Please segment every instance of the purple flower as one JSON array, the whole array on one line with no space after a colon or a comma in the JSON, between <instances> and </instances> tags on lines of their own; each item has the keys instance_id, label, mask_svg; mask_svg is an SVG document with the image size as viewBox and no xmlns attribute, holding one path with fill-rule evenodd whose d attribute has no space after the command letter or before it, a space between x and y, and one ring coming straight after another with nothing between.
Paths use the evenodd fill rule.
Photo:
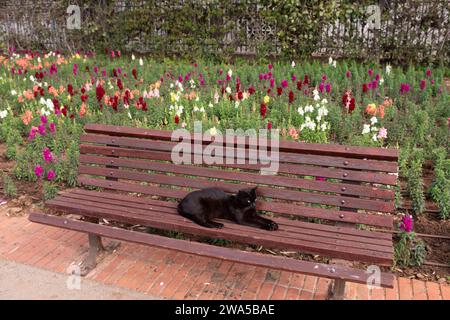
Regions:
<instances>
[{"instance_id":1,"label":"purple flower","mask_svg":"<svg viewBox=\"0 0 450 320\"><path fill-rule=\"evenodd\" d=\"M34 171L36 176L39 178L42 176L44 170L43 169L40 165L36 165Z\"/></svg>"},{"instance_id":2,"label":"purple flower","mask_svg":"<svg viewBox=\"0 0 450 320\"><path fill-rule=\"evenodd\" d=\"M326 92L329 93L331 92L331 84L329 83L327 83L325 87Z\"/></svg>"},{"instance_id":3,"label":"purple flower","mask_svg":"<svg viewBox=\"0 0 450 320\"><path fill-rule=\"evenodd\" d=\"M46 163L52 162L53 158L51 151L50 152L49 148L44 148L43 153L44 161L45 159Z\"/></svg>"},{"instance_id":4,"label":"purple flower","mask_svg":"<svg viewBox=\"0 0 450 320\"><path fill-rule=\"evenodd\" d=\"M410 233L413 229L413 219L411 215L406 215L404 216L403 216L400 224L399 227L402 231Z\"/></svg>"},{"instance_id":5,"label":"purple flower","mask_svg":"<svg viewBox=\"0 0 450 320\"><path fill-rule=\"evenodd\" d=\"M296 82L297 78L295 75L291 75L293 76L291 78L292 82Z\"/></svg>"},{"instance_id":6,"label":"purple flower","mask_svg":"<svg viewBox=\"0 0 450 320\"><path fill-rule=\"evenodd\" d=\"M183 81L183 76L181 75L179 75L178 80L178 82L182 83Z\"/></svg>"},{"instance_id":7,"label":"purple flower","mask_svg":"<svg viewBox=\"0 0 450 320\"><path fill-rule=\"evenodd\" d=\"M75 64L73 66L73 73L76 77L78 70L78 66L79 65Z\"/></svg>"},{"instance_id":8,"label":"purple flower","mask_svg":"<svg viewBox=\"0 0 450 320\"><path fill-rule=\"evenodd\" d=\"M41 136L45 136L46 134L46 128L44 124L42 124L38 126L38 129Z\"/></svg>"},{"instance_id":9,"label":"purple flower","mask_svg":"<svg viewBox=\"0 0 450 320\"><path fill-rule=\"evenodd\" d=\"M47 119L45 115L43 115L42 117L41 115L41 120L42 124L46 124L47 123Z\"/></svg>"},{"instance_id":10,"label":"purple flower","mask_svg":"<svg viewBox=\"0 0 450 320\"><path fill-rule=\"evenodd\" d=\"M55 122L54 124L53 122L49 124L49 129L51 133L55 133L56 129L56 127Z\"/></svg>"},{"instance_id":11,"label":"purple flower","mask_svg":"<svg viewBox=\"0 0 450 320\"><path fill-rule=\"evenodd\" d=\"M373 80L375 81L372 81L372 86L371 84L372 89L376 89L378 87L378 83L377 80Z\"/></svg>"},{"instance_id":12,"label":"purple flower","mask_svg":"<svg viewBox=\"0 0 450 320\"><path fill-rule=\"evenodd\" d=\"M54 171L53 170L49 170L47 174L47 179L48 181L52 181L55 177L56 175Z\"/></svg>"}]
</instances>

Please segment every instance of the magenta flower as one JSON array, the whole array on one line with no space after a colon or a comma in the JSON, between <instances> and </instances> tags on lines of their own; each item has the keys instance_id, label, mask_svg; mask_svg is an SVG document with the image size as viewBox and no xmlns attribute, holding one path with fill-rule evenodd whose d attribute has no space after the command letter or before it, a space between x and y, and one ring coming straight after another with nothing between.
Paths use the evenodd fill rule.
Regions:
<instances>
[{"instance_id":1,"label":"magenta flower","mask_svg":"<svg viewBox=\"0 0 450 320\"><path fill-rule=\"evenodd\" d=\"M93 69L96 74L98 74L98 67L96 66L95 65Z\"/></svg>"},{"instance_id":2,"label":"magenta flower","mask_svg":"<svg viewBox=\"0 0 450 320\"><path fill-rule=\"evenodd\" d=\"M295 75L291 75L293 76L291 78L292 82L296 82L297 78Z\"/></svg>"},{"instance_id":3,"label":"magenta flower","mask_svg":"<svg viewBox=\"0 0 450 320\"><path fill-rule=\"evenodd\" d=\"M288 81L284 79L285 80L282 80L281 84L283 88L286 88L288 85Z\"/></svg>"},{"instance_id":4,"label":"magenta flower","mask_svg":"<svg viewBox=\"0 0 450 320\"><path fill-rule=\"evenodd\" d=\"M259 80L262 81L263 80L265 75L261 73L259 75Z\"/></svg>"},{"instance_id":5,"label":"magenta flower","mask_svg":"<svg viewBox=\"0 0 450 320\"><path fill-rule=\"evenodd\" d=\"M426 88L426 81L425 80L421 80L420 83L420 89L423 90Z\"/></svg>"},{"instance_id":6,"label":"magenta flower","mask_svg":"<svg viewBox=\"0 0 450 320\"><path fill-rule=\"evenodd\" d=\"M44 124L42 124L38 126L38 130L41 136L45 136L46 134L46 128Z\"/></svg>"},{"instance_id":7,"label":"magenta flower","mask_svg":"<svg viewBox=\"0 0 450 320\"><path fill-rule=\"evenodd\" d=\"M36 135L36 134L38 130L36 127L31 127L29 134L29 139L30 141L35 139Z\"/></svg>"},{"instance_id":8,"label":"magenta flower","mask_svg":"<svg viewBox=\"0 0 450 320\"><path fill-rule=\"evenodd\" d=\"M319 91L322 93L324 90L324 84L322 81L319 86Z\"/></svg>"},{"instance_id":9,"label":"magenta flower","mask_svg":"<svg viewBox=\"0 0 450 320\"><path fill-rule=\"evenodd\" d=\"M102 72L102 77L106 77L107 73L106 74L106 69L103 69Z\"/></svg>"},{"instance_id":10,"label":"magenta flower","mask_svg":"<svg viewBox=\"0 0 450 320\"><path fill-rule=\"evenodd\" d=\"M315 180L318 181L326 181L326 178L324 177L320 177L319 176L315 177Z\"/></svg>"},{"instance_id":11,"label":"magenta flower","mask_svg":"<svg viewBox=\"0 0 450 320\"><path fill-rule=\"evenodd\" d=\"M49 170L47 174L47 179L48 181L52 181L55 177L56 175L54 171L53 170Z\"/></svg>"},{"instance_id":12,"label":"magenta flower","mask_svg":"<svg viewBox=\"0 0 450 320\"><path fill-rule=\"evenodd\" d=\"M73 66L73 73L76 77L78 70L78 66L79 65L75 64Z\"/></svg>"},{"instance_id":13,"label":"magenta flower","mask_svg":"<svg viewBox=\"0 0 450 320\"><path fill-rule=\"evenodd\" d=\"M269 64L268 67L269 70L272 70L273 69L273 65L271 64Z\"/></svg>"},{"instance_id":14,"label":"magenta flower","mask_svg":"<svg viewBox=\"0 0 450 320\"><path fill-rule=\"evenodd\" d=\"M327 77L324 73L322 76L322 80L323 82L327 80Z\"/></svg>"},{"instance_id":15,"label":"magenta flower","mask_svg":"<svg viewBox=\"0 0 450 320\"><path fill-rule=\"evenodd\" d=\"M53 158L51 151L50 152L49 148L44 148L43 153L44 161L45 159L46 163L52 162Z\"/></svg>"},{"instance_id":16,"label":"magenta flower","mask_svg":"<svg viewBox=\"0 0 450 320\"><path fill-rule=\"evenodd\" d=\"M36 176L39 178L42 176L44 170L43 169L40 165L36 165L34 171Z\"/></svg>"},{"instance_id":17,"label":"magenta flower","mask_svg":"<svg viewBox=\"0 0 450 320\"><path fill-rule=\"evenodd\" d=\"M45 115L43 115L42 117L41 115L41 120L42 124L46 124L47 123L47 119Z\"/></svg>"},{"instance_id":18,"label":"magenta flower","mask_svg":"<svg viewBox=\"0 0 450 320\"><path fill-rule=\"evenodd\" d=\"M346 77L349 78L351 77L351 72L349 71L346 72Z\"/></svg>"},{"instance_id":19,"label":"magenta flower","mask_svg":"<svg viewBox=\"0 0 450 320\"><path fill-rule=\"evenodd\" d=\"M53 122L49 124L49 129L51 133L55 133L56 129L56 127L55 122L54 124Z\"/></svg>"},{"instance_id":20,"label":"magenta flower","mask_svg":"<svg viewBox=\"0 0 450 320\"><path fill-rule=\"evenodd\" d=\"M428 69L426 71L426 76L429 77L431 76L431 71L432 70Z\"/></svg>"},{"instance_id":21,"label":"magenta flower","mask_svg":"<svg viewBox=\"0 0 450 320\"><path fill-rule=\"evenodd\" d=\"M325 87L326 92L329 93L331 92L331 84L329 83L327 83Z\"/></svg>"},{"instance_id":22,"label":"magenta flower","mask_svg":"<svg viewBox=\"0 0 450 320\"><path fill-rule=\"evenodd\" d=\"M368 75L371 76L373 75L373 70L371 69L368 70Z\"/></svg>"},{"instance_id":23,"label":"magenta flower","mask_svg":"<svg viewBox=\"0 0 450 320\"><path fill-rule=\"evenodd\" d=\"M273 88L275 84L275 79L271 78L270 81L270 87Z\"/></svg>"},{"instance_id":24,"label":"magenta flower","mask_svg":"<svg viewBox=\"0 0 450 320\"><path fill-rule=\"evenodd\" d=\"M410 233L413 229L413 217L410 215L406 215L404 216L403 216L400 224L399 227L402 231Z\"/></svg>"}]
</instances>

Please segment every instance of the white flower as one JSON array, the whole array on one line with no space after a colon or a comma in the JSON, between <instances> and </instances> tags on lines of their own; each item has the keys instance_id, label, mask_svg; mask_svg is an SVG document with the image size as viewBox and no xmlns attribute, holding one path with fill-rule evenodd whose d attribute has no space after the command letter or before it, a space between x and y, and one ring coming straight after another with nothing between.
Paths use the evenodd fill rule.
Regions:
<instances>
[{"instance_id":1,"label":"white flower","mask_svg":"<svg viewBox=\"0 0 450 320\"><path fill-rule=\"evenodd\" d=\"M231 77L233 72L231 71L233 70L229 69L227 74L228 74L229 77Z\"/></svg>"},{"instance_id":2,"label":"white flower","mask_svg":"<svg viewBox=\"0 0 450 320\"><path fill-rule=\"evenodd\" d=\"M2 119L6 117L8 113L8 111L6 110L2 110L4 111L0 111L0 119Z\"/></svg>"},{"instance_id":3,"label":"white flower","mask_svg":"<svg viewBox=\"0 0 450 320\"><path fill-rule=\"evenodd\" d=\"M372 128L371 126L371 131L374 132L378 131L378 128L373 126Z\"/></svg>"},{"instance_id":4,"label":"white flower","mask_svg":"<svg viewBox=\"0 0 450 320\"><path fill-rule=\"evenodd\" d=\"M133 53L131 57L134 62L135 59L135 55Z\"/></svg>"},{"instance_id":5,"label":"white flower","mask_svg":"<svg viewBox=\"0 0 450 320\"><path fill-rule=\"evenodd\" d=\"M30 75L30 79L29 77L30 81L34 82L35 80L34 76L32 75Z\"/></svg>"},{"instance_id":6,"label":"white flower","mask_svg":"<svg viewBox=\"0 0 450 320\"><path fill-rule=\"evenodd\" d=\"M329 101L325 98L323 99L322 99L321 103L323 104L327 104L328 102Z\"/></svg>"},{"instance_id":7,"label":"white flower","mask_svg":"<svg viewBox=\"0 0 450 320\"><path fill-rule=\"evenodd\" d=\"M313 112L314 111L314 107L312 105L309 105L305 106L305 113L309 112Z\"/></svg>"},{"instance_id":8,"label":"white flower","mask_svg":"<svg viewBox=\"0 0 450 320\"><path fill-rule=\"evenodd\" d=\"M195 112L198 112L199 110L199 108L195 105L193 108L194 113Z\"/></svg>"},{"instance_id":9,"label":"white flower","mask_svg":"<svg viewBox=\"0 0 450 320\"><path fill-rule=\"evenodd\" d=\"M370 133L370 125L366 124L364 124L362 132L362 134L365 134Z\"/></svg>"},{"instance_id":10,"label":"white flower","mask_svg":"<svg viewBox=\"0 0 450 320\"><path fill-rule=\"evenodd\" d=\"M132 116L130 112L128 110L128 116L131 120L132 118Z\"/></svg>"},{"instance_id":11,"label":"white flower","mask_svg":"<svg viewBox=\"0 0 450 320\"><path fill-rule=\"evenodd\" d=\"M375 133L372 137L372 140L377 141L377 136Z\"/></svg>"},{"instance_id":12,"label":"white flower","mask_svg":"<svg viewBox=\"0 0 450 320\"><path fill-rule=\"evenodd\" d=\"M379 83L381 85L383 85L384 81L384 78L380 78Z\"/></svg>"},{"instance_id":13,"label":"white flower","mask_svg":"<svg viewBox=\"0 0 450 320\"><path fill-rule=\"evenodd\" d=\"M316 101L320 100L320 98L319 93L317 89L315 89L314 91L313 89L314 100Z\"/></svg>"},{"instance_id":14,"label":"white flower","mask_svg":"<svg viewBox=\"0 0 450 320\"><path fill-rule=\"evenodd\" d=\"M299 107L297 111L298 111L299 114L303 116L304 115L304 111L302 107Z\"/></svg>"},{"instance_id":15,"label":"white flower","mask_svg":"<svg viewBox=\"0 0 450 320\"><path fill-rule=\"evenodd\" d=\"M316 117L317 122L320 122L322 118L322 117L319 113Z\"/></svg>"},{"instance_id":16,"label":"white flower","mask_svg":"<svg viewBox=\"0 0 450 320\"><path fill-rule=\"evenodd\" d=\"M143 66L144 63L142 58L140 58L139 61L140 66Z\"/></svg>"},{"instance_id":17,"label":"white flower","mask_svg":"<svg viewBox=\"0 0 450 320\"><path fill-rule=\"evenodd\" d=\"M294 61L291 62L291 66L293 69L296 65Z\"/></svg>"},{"instance_id":18,"label":"white flower","mask_svg":"<svg viewBox=\"0 0 450 320\"><path fill-rule=\"evenodd\" d=\"M42 62L41 61L41 58L39 56L37 59L38 63Z\"/></svg>"},{"instance_id":19,"label":"white flower","mask_svg":"<svg viewBox=\"0 0 450 320\"><path fill-rule=\"evenodd\" d=\"M174 84L172 82L170 85L171 90L174 86Z\"/></svg>"},{"instance_id":20,"label":"white flower","mask_svg":"<svg viewBox=\"0 0 450 320\"><path fill-rule=\"evenodd\" d=\"M14 90L11 90L11 95L13 96L17 95L17 94L16 90L12 89Z\"/></svg>"},{"instance_id":21,"label":"white flower","mask_svg":"<svg viewBox=\"0 0 450 320\"><path fill-rule=\"evenodd\" d=\"M208 106L211 108L213 108L215 106L210 102Z\"/></svg>"},{"instance_id":22,"label":"white flower","mask_svg":"<svg viewBox=\"0 0 450 320\"><path fill-rule=\"evenodd\" d=\"M43 109L42 107L40 112L42 116L43 115L47 116L51 114L49 110L43 107Z\"/></svg>"},{"instance_id":23,"label":"white flower","mask_svg":"<svg viewBox=\"0 0 450 320\"><path fill-rule=\"evenodd\" d=\"M326 131L328 126L328 124L329 123L325 122L321 124L321 129L322 131Z\"/></svg>"},{"instance_id":24,"label":"white flower","mask_svg":"<svg viewBox=\"0 0 450 320\"><path fill-rule=\"evenodd\" d=\"M330 66L333 62L333 60L331 56L330 55L328 62Z\"/></svg>"},{"instance_id":25,"label":"white flower","mask_svg":"<svg viewBox=\"0 0 450 320\"><path fill-rule=\"evenodd\" d=\"M333 67L336 68L336 60L334 60L333 63Z\"/></svg>"},{"instance_id":26,"label":"white flower","mask_svg":"<svg viewBox=\"0 0 450 320\"><path fill-rule=\"evenodd\" d=\"M386 74L389 75L390 74L392 69L391 65L387 64L389 65L386 65Z\"/></svg>"},{"instance_id":27,"label":"white flower","mask_svg":"<svg viewBox=\"0 0 450 320\"><path fill-rule=\"evenodd\" d=\"M229 95L231 92L231 88L230 87L226 87L226 91Z\"/></svg>"},{"instance_id":28,"label":"white flower","mask_svg":"<svg viewBox=\"0 0 450 320\"><path fill-rule=\"evenodd\" d=\"M214 127L210 129L209 132L211 135L211 136L215 136L217 133L217 129Z\"/></svg>"},{"instance_id":29,"label":"white flower","mask_svg":"<svg viewBox=\"0 0 450 320\"><path fill-rule=\"evenodd\" d=\"M373 117L369 120L371 121L371 125L373 125L377 123L378 121L376 117Z\"/></svg>"},{"instance_id":30,"label":"white flower","mask_svg":"<svg viewBox=\"0 0 450 320\"><path fill-rule=\"evenodd\" d=\"M240 104L239 101L236 101L235 104L235 108L238 108Z\"/></svg>"},{"instance_id":31,"label":"white flower","mask_svg":"<svg viewBox=\"0 0 450 320\"><path fill-rule=\"evenodd\" d=\"M201 107L200 110L200 112L204 113L205 111L204 107Z\"/></svg>"}]
</instances>

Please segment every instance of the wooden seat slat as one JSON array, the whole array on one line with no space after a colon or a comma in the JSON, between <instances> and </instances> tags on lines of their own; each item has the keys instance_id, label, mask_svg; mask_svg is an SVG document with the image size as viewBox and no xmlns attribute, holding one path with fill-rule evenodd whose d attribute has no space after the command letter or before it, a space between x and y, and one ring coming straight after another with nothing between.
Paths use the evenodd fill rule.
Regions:
<instances>
[{"instance_id":1,"label":"wooden seat slat","mask_svg":"<svg viewBox=\"0 0 450 320\"><path fill-rule=\"evenodd\" d=\"M286 141L279 141L279 147L280 151L316 154L317 155L348 156L358 158L379 159L384 160L397 161L398 157L398 150L391 148L383 148L348 146L333 144L325 144L309 143ZM85 131L89 133L106 134L111 135L137 138L156 139L170 141L172 138L172 133L168 131L129 127L98 124L86 124ZM211 140L204 138L197 139L192 133L190 138L194 141L201 141L204 143L210 143ZM245 146L253 145L247 139ZM269 141L268 146L272 145ZM237 141L236 138L232 140Z\"/></svg>"},{"instance_id":2,"label":"wooden seat slat","mask_svg":"<svg viewBox=\"0 0 450 320\"><path fill-rule=\"evenodd\" d=\"M338 179L346 181L358 181L389 185L396 185L397 181L396 175L387 173L347 170L339 168L329 168L317 166L297 164L279 163L279 173L291 174ZM143 159L154 160L171 161L171 156L169 152L156 151L152 151L140 149L133 149L96 145L82 144L80 147L80 154L95 154L108 156L125 157L131 157L135 159ZM263 166L259 164L214 164L214 166L259 171Z\"/></svg>"},{"instance_id":3,"label":"wooden seat slat","mask_svg":"<svg viewBox=\"0 0 450 320\"><path fill-rule=\"evenodd\" d=\"M296 154L284 152L279 152L279 162L284 162L301 164L305 164L361 170L387 172L398 172L397 163L383 160L369 160L340 157L305 154ZM114 137L106 135L88 134L80 136L80 141L84 143L88 142L113 146L129 147L148 150L171 152L178 143L169 141L157 141L144 139L120 137ZM230 148L216 149L215 157L225 157L227 151L234 152L239 149ZM239 159L248 158L248 149L241 149L245 151L245 157L241 157L236 153L234 158ZM192 154L200 154L195 148L191 148ZM206 148L203 145L202 149Z\"/></svg>"},{"instance_id":4,"label":"wooden seat slat","mask_svg":"<svg viewBox=\"0 0 450 320\"><path fill-rule=\"evenodd\" d=\"M126 223L146 225L147 226L165 230L176 231L240 242L248 244L260 245L277 249L290 250L299 250L304 253L323 254L332 257L343 257L349 260L356 260L385 265L390 265L392 262L392 253L375 251L359 248L353 248L336 245L314 242L310 240L290 239L282 239L267 232L261 232L252 228L229 223L225 223L224 229L213 229L200 226L180 216L170 215L163 216L152 211L148 211L144 214L135 213L136 209L130 210L125 214L123 208L112 206L108 206L98 207L98 203L86 201L81 202L77 201L71 202L66 199L62 201L54 199L47 202L50 207L72 213L113 220ZM241 232L236 232L236 230L241 230Z\"/></svg>"},{"instance_id":5,"label":"wooden seat slat","mask_svg":"<svg viewBox=\"0 0 450 320\"><path fill-rule=\"evenodd\" d=\"M81 189L72 189L60 193L63 195L70 194L93 195L99 198L103 198L108 199L108 201L116 199L126 203L131 202L153 206L172 208L176 208L177 204L176 202L151 199L144 197L140 197L129 195L123 195L112 192L102 191L100 192ZM316 230L320 230L358 236L377 239L381 239L385 241L392 241L392 235L388 233L362 230L353 228L327 225L326 224L310 223L305 224L304 222L295 219L295 223L302 227L307 227ZM364 217L367 214L362 214L351 212L346 212L346 213ZM390 217L374 216L372 218L389 218L392 226L392 220ZM319 210L332 211L328 209L321 209ZM305 208L308 209L318 209L316 208ZM298 207L297 205L292 207Z\"/></svg>"},{"instance_id":6,"label":"wooden seat slat","mask_svg":"<svg viewBox=\"0 0 450 320\"><path fill-rule=\"evenodd\" d=\"M334 239L352 241L370 244L375 244L381 246L388 247L387 252L392 252L392 243L391 239L370 238L359 235L348 235L344 233L340 233L336 226L331 226L330 230L317 229L315 226L319 224L313 223L303 222L296 220L292 220L285 218L271 218L276 222L284 226L282 230L288 230L297 233L316 235ZM67 193L64 193L57 197L56 200L63 201L66 197L72 200L89 201L120 206L136 209L149 210L159 212L166 214L178 215L175 204L177 203L171 202L175 206L171 207L152 204L144 206L142 203L137 203L130 197L126 200L120 199L122 200L108 198L104 198L93 195L82 194L74 192Z\"/></svg>"},{"instance_id":7,"label":"wooden seat slat","mask_svg":"<svg viewBox=\"0 0 450 320\"><path fill-rule=\"evenodd\" d=\"M108 168L79 165L79 174L93 175L121 179L130 180L153 183L192 188L197 189L211 187L219 187L228 192L234 193L243 188L255 185L248 185L201 179L194 179L186 177L176 176L170 176L162 174L151 174L140 172ZM339 207L344 205L349 208L364 209L383 212L390 212L394 209L393 202L356 198L340 195L334 195L283 189L277 189L263 186L258 188L258 194L261 196L284 200L314 203Z\"/></svg>"},{"instance_id":8,"label":"wooden seat slat","mask_svg":"<svg viewBox=\"0 0 450 320\"><path fill-rule=\"evenodd\" d=\"M156 235L136 232L85 222L72 220L61 217L51 216L39 213L33 213L29 216L30 221L45 224L77 231L89 233L120 240L130 241L162 248L174 250L190 254L217 258L229 261L240 263L244 262L251 265L260 266L282 270L290 272L296 272L334 279L346 280L366 284L369 276L364 270L354 269L339 265L331 265L297 260L290 258L270 256L257 253L243 251L227 248L213 246L205 244L192 242L188 246L184 240L173 239ZM381 281L380 286L393 288L394 276L388 273L381 273Z\"/></svg>"},{"instance_id":9,"label":"wooden seat slat","mask_svg":"<svg viewBox=\"0 0 450 320\"><path fill-rule=\"evenodd\" d=\"M394 200L395 194L393 190L384 189L361 185L357 185L346 183L336 183L289 177L264 175L254 173L250 173L230 171L201 167L197 167L190 165L179 165L168 163L157 162L134 159L130 159L106 157L101 157L81 154L79 160L81 164L109 165L114 164L114 166L135 169L150 170L168 173L172 173L220 179L246 182L251 183L264 184L274 186L311 190L349 195L354 195L387 200Z\"/></svg>"}]
</instances>

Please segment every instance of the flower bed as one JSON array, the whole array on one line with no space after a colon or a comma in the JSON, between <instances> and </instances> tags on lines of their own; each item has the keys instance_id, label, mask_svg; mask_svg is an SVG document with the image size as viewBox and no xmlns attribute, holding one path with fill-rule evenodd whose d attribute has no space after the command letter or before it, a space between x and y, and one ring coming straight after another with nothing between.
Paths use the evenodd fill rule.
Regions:
<instances>
[{"instance_id":1,"label":"flower bed","mask_svg":"<svg viewBox=\"0 0 450 320\"><path fill-rule=\"evenodd\" d=\"M362 64L351 61L299 61L291 63L216 65L202 61L194 63L167 61L161 63L141 57L124 56L118 51L111 51L106 54L96 54L92 52L64 55L56 53L12 53L0 57L0 141L6 144L5 156L15 162L11 174L16 180L41 182L44 200L53 197L59 188L76 185L76 171L79 139L84 123L91 122L173 130L182 127L191 129L195 120L201 121L204 129L209 129L211 133L229 128L255 129L264 128L279 128L283 139L299 141L374 146L399 146L402 150L399 164L401 178L407 182L403 195L411 198L411 212L418 215L426 210L426 199L429 195L436 203L442 219L448 219L450 210L448 200L450 173L448 155L450 111L450 97L445 82L449 72L447 68L409 67L404 69L388 65ZM427 160L436 167L436 175L431 177L432 183L430 190L424 187L422 169ZM9 191L14 183L8 175L5 179ZM403 247L413 242L410 238L402 237ZM402 200L402 191L399 185L397 201L400 206Z\"/></svg>"}]
</instances>

